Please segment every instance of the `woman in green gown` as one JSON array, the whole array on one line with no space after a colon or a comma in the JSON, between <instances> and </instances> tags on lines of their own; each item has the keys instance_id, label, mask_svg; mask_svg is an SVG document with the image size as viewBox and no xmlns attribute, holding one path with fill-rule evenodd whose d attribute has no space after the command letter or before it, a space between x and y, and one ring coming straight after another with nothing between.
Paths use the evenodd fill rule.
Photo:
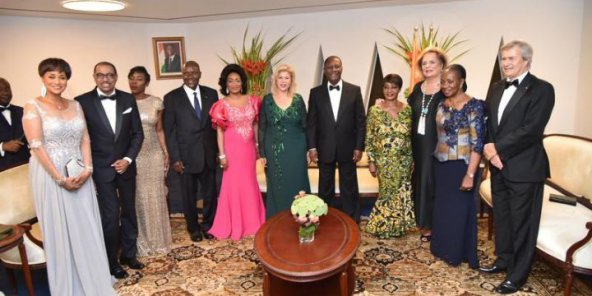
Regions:
<instances>
[{"instance_id":1,"label":"woman in green gown","mask_svg":"<svg viewBox=\"0 0 592 296\"><path fill-rule=\"evenodd\" d=\"M295 72L289 65L280 65L272 75L272 92L263 97L259 118L259 155L266 165L267 192L266 197L266 220L277 213L290 208L295 195L300 191L310 192L310 188L307 169L306 146L306 109L302 96L296 93Z\"/></svg>"},{"instance_id":2,"label":"woman in green gown","mask_svg":"<svg viewBox=\"0 0 592 296\"><path fill-rule=\"evenodd\" d=\"M415 227L415 222L411 192L411 172L413 163L410 140L411 124L411 110L409 106L397 99L402 85L402 78L396 74L389 74L383 80L383 100L377 100L376 104L370 108L367 121L366 151L368 156L370 173L379 179L379 195L366 226L366 231L380 238L402 237L409 228Z\"/></svg>"}]
</instances>

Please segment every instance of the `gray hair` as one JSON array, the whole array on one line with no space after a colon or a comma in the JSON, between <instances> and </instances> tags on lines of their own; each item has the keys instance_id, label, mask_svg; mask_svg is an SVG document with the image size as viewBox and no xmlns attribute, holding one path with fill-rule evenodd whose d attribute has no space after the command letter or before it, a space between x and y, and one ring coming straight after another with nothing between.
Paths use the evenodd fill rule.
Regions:
<instances>
[{"instance_id":1,"label":"gray hair","mask_svg":"<svg viewBox=\"0 0 592 296\"><path fill-rule=\"evenodd\" d=\"M530 66L532 62L533 50L531 46L527 43L523 41L518 40L514 40L507 43L503 45L500 49L500 53L506 50L508 50L515 47L519 47L520 49L521 55L523 59L527 61L529 66Z\"/></svg>"}]
</instances>

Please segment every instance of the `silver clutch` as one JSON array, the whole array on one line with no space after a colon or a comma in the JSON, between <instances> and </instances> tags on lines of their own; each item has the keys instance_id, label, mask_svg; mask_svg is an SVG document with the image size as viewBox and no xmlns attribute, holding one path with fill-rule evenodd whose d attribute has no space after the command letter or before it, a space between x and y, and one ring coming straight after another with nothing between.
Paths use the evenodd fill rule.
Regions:
<instances>
[{"instance_id":1,"label":"silver clutch","mask_svg":"<svg viewBox=\"0 0 592 296\"><path fill-rule=\"evenodd\" d=\"M66 177L76 177L82 173L85 169L85 165L82 161L78 159L72 158L67 162L65 166L66 172Z\"/></svg>"}]
</instances>

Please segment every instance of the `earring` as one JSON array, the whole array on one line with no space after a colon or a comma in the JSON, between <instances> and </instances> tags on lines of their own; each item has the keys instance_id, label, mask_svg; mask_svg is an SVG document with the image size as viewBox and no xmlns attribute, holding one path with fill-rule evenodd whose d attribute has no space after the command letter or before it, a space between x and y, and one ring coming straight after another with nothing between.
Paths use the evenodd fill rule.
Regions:
<instances>
[{"instance_id":1,"label":"earring","mask_svg":"<svg viewBox=\"0 0 592 296\"><path fill-rule=\"evenodd\" d=\"M41 97L45 97L45 96L47 92L47 90L45 86L43 85L42 84L41 91Z\"/></svg>"}]
</instances>

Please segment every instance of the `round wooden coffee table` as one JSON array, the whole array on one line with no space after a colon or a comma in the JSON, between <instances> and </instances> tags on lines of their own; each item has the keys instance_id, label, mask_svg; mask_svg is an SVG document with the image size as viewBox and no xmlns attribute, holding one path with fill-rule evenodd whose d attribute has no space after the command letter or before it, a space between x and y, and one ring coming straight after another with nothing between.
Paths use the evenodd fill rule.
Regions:
<instances>
[{"instance_id":1,"label":"round wooden coffee table","mask_svg":"<svg viewBox=\"0 0 592 296\"><path fill-rule=\"evenodd\" d=\"M298 232L299 226L294 220L289 210L284 211L273 217L264 224L256 234L254 248L264 268L263 295L352 295L355 287L355 275L352 261L360 242L360 234L358 226L351 218L335 208L330 208L327 215L320 217L320 226L312 243L299 243Z\"/></svg>"}]
</instances>

